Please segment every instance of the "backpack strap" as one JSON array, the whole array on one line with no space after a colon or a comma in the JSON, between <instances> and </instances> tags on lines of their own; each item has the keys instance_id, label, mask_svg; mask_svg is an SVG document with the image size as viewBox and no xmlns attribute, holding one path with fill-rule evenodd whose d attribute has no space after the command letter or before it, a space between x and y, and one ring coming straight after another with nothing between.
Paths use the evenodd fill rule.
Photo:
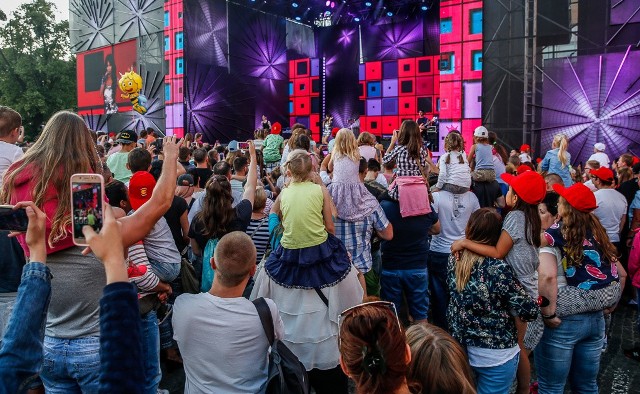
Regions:
<instances>
[{"instance_id":1,"label":"backpack strap","mask_svg":"<svg viewBox=\"0 0 640 394\"><path fill-rule=\"evenodd\" d=\"M275 336L274 333L274 325L272 315L269 306L266 301L262 296L252 301L257 310L260 319L266 336L270 346L274 343Z\"/></svg>"},{"instance_id":2,"label":"backpack strap","mask_svg":"<svg viewBox=\"0 0 640 394\"><path fill-rule=\"evenodd\" d=\"M327 298L319 288L314 288L314 289L323 302L328 308L329 306L329 302Z\"/></svg>"}]
</instances>

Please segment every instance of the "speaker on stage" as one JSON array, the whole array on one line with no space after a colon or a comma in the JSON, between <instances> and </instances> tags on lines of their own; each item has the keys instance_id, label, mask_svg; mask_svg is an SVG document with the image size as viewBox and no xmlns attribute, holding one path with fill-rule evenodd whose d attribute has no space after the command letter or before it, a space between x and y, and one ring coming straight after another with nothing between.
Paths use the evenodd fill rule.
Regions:
<instances>
[{"instance_id":1,"label":"speaker on stage","mask_svg":"<svg viewBox=\"0 0 640 394\"><path fill-rule=\"evenodd\" d=\"M538 46L543 46L569 44L571 39L570 16L570 11L569 0L537 0L538 4L537 23Z\"/></svg>"}]
</instances>

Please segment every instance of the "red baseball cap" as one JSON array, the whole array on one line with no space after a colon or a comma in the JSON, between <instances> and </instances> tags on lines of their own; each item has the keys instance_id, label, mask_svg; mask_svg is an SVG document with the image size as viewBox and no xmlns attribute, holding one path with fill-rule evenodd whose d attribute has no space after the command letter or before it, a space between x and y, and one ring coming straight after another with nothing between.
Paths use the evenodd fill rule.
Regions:
<instances>
[{"instance_id":1,"label":"red baseball cap","mask_svg":"<svg viewBox=\"0 0 640 394\"><path fill-rule=\"evenodd\" d=\"M516 176L506 173L502 174L501 177L505 182L511 186L519 198L528 203L536 205L543 201L546 195L546 185L543 177L539 173L530 170L522 173Z\"/></svg>"},{"instance_id":2,"label":"red baseball cap","mask_svg":"<svg viewBox=\"0 0 640 394\"><path fill-rule=\"evenodd\" d=\"M146 202L151 198L153 190L156 184L155 178L147 171L137 171L131 178L129 184L129 198L132 209L137 210Z\"/></svg>"},{"instance_id":3,"label":"red baseball cap","mask_svg":"<svg viewBox=\"0 0 640 394\"><path fill-rule=\"evenodd\" d=\"M521 145L520 150L521 152L530 150L530 145L526 144L522 144L524 145Z\"/></svg>"},{"instance_id":4,"label":"red baseball cap","mask_svg":"<svg viewBox=\"0 0 640 394\"><path fill-rule=\"evenodd\" d=\"M603 181L609 182L613 182L614 180L614 175L612 170L606 167L600 167L599 169L591 170L590 171L590 175L592 175L598 178Z\"/></svg>"},{"instance_id":5,"label":"red baseball cap","mask_svg":"<svg viewBox=\"0 0 640 394\"><path fill-rule=\"evenodd\" d=\"M524 164L522 164L518 166L516 172L517 170L517 174L519 175L523 173L528 171L532 171L531 167Z\"/></svg>"},{"instance_id":6,"label":"red baseball cap","mask_svg":"<svg viewBox=\"0 0 640 394\"><path fill-rule=\"evenodd\" d=\"M552 186L554 190L568 202L571 206L579 211L588 213L596 209L597 205L596 199L594 194L588 187L581 183L576 183L567 188L560 184L555 184Z\"/></svg>"}]
</instances>

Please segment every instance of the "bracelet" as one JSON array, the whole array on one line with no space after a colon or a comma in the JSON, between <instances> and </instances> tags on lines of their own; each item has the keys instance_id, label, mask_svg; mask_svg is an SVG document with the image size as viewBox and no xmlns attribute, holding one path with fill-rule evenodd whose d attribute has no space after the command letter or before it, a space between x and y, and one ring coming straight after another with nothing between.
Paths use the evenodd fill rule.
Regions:
<instances>
[{"instance_id":1,"label":"bracelet","mask_svg":"<svg viewBox=\"0 0 640 394\"><path fill-rule=\"evenodd\" d=\"M553 319L557 317L556 313L551 314L553 315L547 315L541 314L542 318L546 320L548 320Z\"/></svg>"}]
</instances>

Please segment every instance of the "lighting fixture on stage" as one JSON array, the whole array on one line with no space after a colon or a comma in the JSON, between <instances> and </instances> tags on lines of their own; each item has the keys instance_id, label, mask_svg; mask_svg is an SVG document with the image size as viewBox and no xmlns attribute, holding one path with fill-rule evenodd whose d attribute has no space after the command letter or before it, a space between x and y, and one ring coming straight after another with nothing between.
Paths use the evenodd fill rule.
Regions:
<instances>
[{"instance_id":1,"label":"lighting fixture on stage","mask_svg":"<svg viewBox=\"0 0 640 394\"><path fill-rule=\"evenodd\" d=\"M365 6L367 7L371 7L372 5L372 3L367 1L366 3L365 1Z\"/></svg>"},{"instance_id":2,"label":"lighting fixture on stage","mask_svg":"<svg viewBox=\"0 0 640 394\"><path fill-rule=\"evenodd\" d=\"M299 5L297 4L299 3L293 2L292 5L293 8L298 8Z\"/></svg>"},{"instance_id":3,"label":"lighting fixture on stage","mask_svg":"<svg viewBox=\"0 0 640 394\"><path fill-rule=\"evenodd\" d=\"M428 10L428 6L427 5L423 5L422 7L421 5L421 9L424 11L427 11Z\"/></svg>"},{"instance_id":4,"label":"lighting fixture on stage","mask_svg":"<svg viewBox=\"0 0 640 394\"><path fill-rule=\"evenodd\" d=\"M355 17L354 20L356 22L360 22L360 18L359 17Z\"/></svg>"},{"instance_id":5,"label":"lighting fixture on stage","mask_svg":"<svg viewBox=\"0 0 640 394\"><path fill-rule=\"evenodd\" d=\"M301 17L297 16L295 18L296 21L300 21L301 19Z\"/></svg>"},{"instance_id":6,"label":"lighting fixture on stage","mask_svg":"<svg viewBox=\"0 0 640 394\"><path fill-rule=\"evenodd\" d=\"M389 11L388 11L386 15L389 17L392 17L393 16L393 12Z\"/></svg>"}]
</instances>

